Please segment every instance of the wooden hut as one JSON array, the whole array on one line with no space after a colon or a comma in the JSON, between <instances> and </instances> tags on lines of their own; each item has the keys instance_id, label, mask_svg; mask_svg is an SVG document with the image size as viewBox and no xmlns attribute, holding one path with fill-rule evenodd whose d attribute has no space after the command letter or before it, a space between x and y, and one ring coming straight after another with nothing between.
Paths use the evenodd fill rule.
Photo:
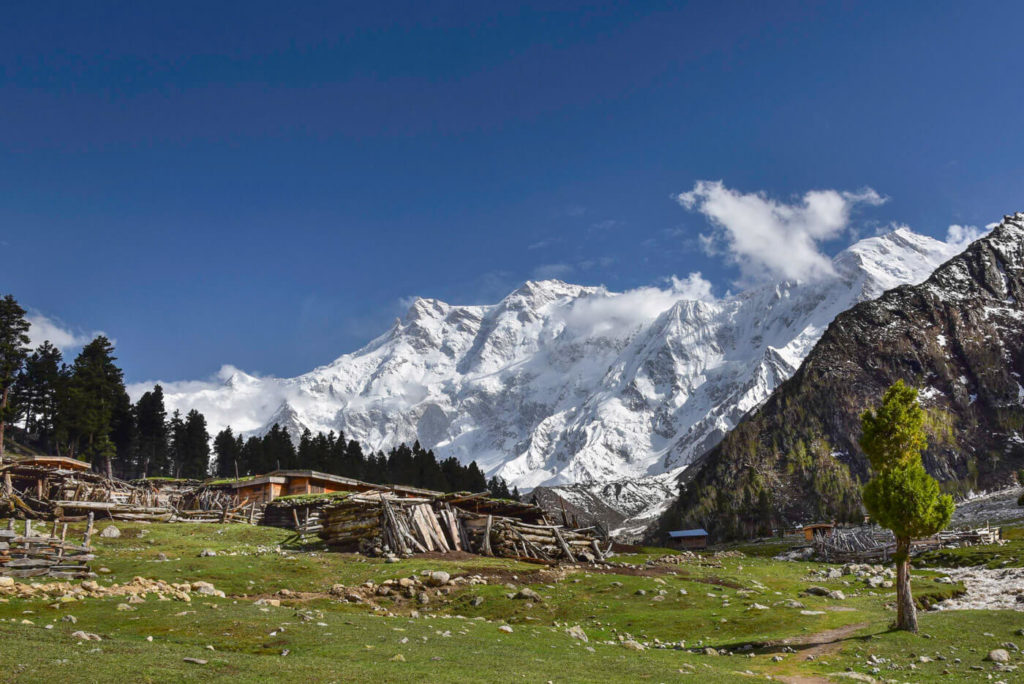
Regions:
<instances>
[{"instance_id":1,"label":"wooden hut","mask_svg":"<svg viewBox=\"0 0 1024 684\"><path fill-rule=\"evenodd\" d=\"M385 485L369 483L354 479L312 470L276 470L267 474L248 478L210 483L208 485L232 490L237 503L256 502L263 504L269 503L280 497L317 494L328 494L342 492L390 492L400 497L437 496L439 492L399 485Z\"/></svg>"},{"instance_id":2,"label":"wooden hut","mask_svg":"<svg viewBox=\"0 0 1024 684\"><path fill-rule=\"evenodd\" d=\"M807 541L814 541L815 537L830 537L833 533L835 527L834 523L823 523L806 524L803 528L804 536Z\"/></svg>"},{"instance_id":3,"label":"wooden hut","mask_svg":"<svg viewBox=\"0 0 1024 684\"><path fill-rule=\"evenodd\" d=\"M668 545L673 548L694 549L703 549L707 548L708 542L708 532L702 528L682 530L669 531Z\"/></svg>"}]
</instances>

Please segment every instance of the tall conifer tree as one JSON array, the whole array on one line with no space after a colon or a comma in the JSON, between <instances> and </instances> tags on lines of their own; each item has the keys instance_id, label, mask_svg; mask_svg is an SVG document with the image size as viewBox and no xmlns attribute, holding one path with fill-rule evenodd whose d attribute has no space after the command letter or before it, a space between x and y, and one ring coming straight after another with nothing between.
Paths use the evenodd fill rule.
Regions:
<instances>
[{"instance_id":1,"label":"tall conifer tree","mask_svg":"<svg viewBox=\"0 0 1024 684\"><path fill-rule=\"evenodd\" d=\"M10 401L10 391L28 354L29 338L27 334L30 326L25 317L25 311L10 294L0 299L0 463L4 458L4 439L7 422L15 414Z\"/></svg>"}]
</instances>

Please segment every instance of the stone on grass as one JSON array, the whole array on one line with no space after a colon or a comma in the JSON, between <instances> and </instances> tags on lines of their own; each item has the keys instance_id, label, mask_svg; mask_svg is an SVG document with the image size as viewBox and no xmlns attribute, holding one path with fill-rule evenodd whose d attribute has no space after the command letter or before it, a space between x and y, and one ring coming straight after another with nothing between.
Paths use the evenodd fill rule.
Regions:
<instances>
[{"instance_id":1,"label":"stone on grass","mask_svg":"<svg viewBox=\"0 0 1024 684\"><path fill-rule=\"evenodd\" d=\"M623 647L631 650L638 651L642 651L646 650L646 647L635 640L630 639L622 642Z\"/></svg>"},{"instance_id":2,"label":"stone on grass","mask_svg":"<svg viewBox=\"0 0 1024 684\"><path fill-rule=\"evenodd\" d=\"M429 574L428 579L428 583L432 586L442 586L447 584L450 579L449 573L442 571L434 571Z\"/></svg>"},{"instance_id":3,"label":"stone on grass","mask_svg":"<svg viewBox=\"0 0 1024 684\"><path fill-rule=\"evenodd\" d=\"M509 625L502 625L498 627L498 630L505 633L511 633L513 632L513 628Z\"/></svg>"},{"instance_id":4,"label":"stone on grass","mask_svg":"<svg viewBox=\"0 0 1024 684\"><path fill-rule=\"evenodd\" d=\"M588 637L580 625L575 625L568 628L566 632L569 636L585 643L589 642L588 641Z\"/></svg>"},{"instance_id":5,"label":"stone on grass","mask_svg":"<svg viewBox=\"0 0 1024 684\"><path fill-rule=\"evenodd\" d=\"M101 531L100 536L103 538L119 538L121 534L120 530L116 526L112 525L108 525Z\"/></svg>"},{"instance_id":6,"label":"stone on grass","mask_svg":"<svg viewBox=\"0 0 1024 684\"><path fill-rule=\"evenodd\" d=\"M529 588L523 588L514 595L514 599L523 599L535 601L543 601L543 598L535 591Z\"/></svg>"},{"instance_id":7,"label":"stone on grass","mask_svg":"<svg viewBox=\"0 0 1024 684\"><path fill-rule=\"evenodd\" d=\"M100 636L96 634L83 631L79 630L72 633L72 637L84 641L100 641L102 640Z\"/></svg>"},{"instance_id":8,"label":"stone on grass","mask_svg":"<svg viewBox=\"0 0 1024 684\"><path fill-rule=\"evenodd\" d=\"M217 552L211 549L204 549L199 555L199 557L213 557L217 556Z\"/></svg>"},{"instance_id":9,"label":"stone on grass","mask_svg":"<svg viewBox=\"0 0 1024 684\"><path fill-rule=\"evenodd\" d=\"M998 663L1005 663L1009 662L1009 654L1007 650L1002 648L991 650L986 657L985 660Z\"/></svg>"}]
</instances>

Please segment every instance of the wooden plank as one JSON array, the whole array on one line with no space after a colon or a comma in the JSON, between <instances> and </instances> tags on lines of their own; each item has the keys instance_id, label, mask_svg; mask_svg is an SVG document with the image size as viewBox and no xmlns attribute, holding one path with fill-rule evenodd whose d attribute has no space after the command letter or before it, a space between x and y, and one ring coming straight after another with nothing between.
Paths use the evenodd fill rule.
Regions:
<instances>
[{"instance_id":1,"label":"wooden plank","mask_svg":"<svg viewBox=\"0 0 1024 684\"><path fill-rule=\"evenodd\" d=\"M482 545L482 549L485 555L490 556L494 556L491 547L490 538L492 526L492 515L487 515L486 526Z\"/></svg>"},{"instance_id":2,"label":"wooden plank","mask_svg":"<svg viewBox=\"0 0 1024 684\"><path fill-rule=\"evenodd\" d=\"M449 546L444 533L433 510L430 506L423 504L420 508L431 529L439 546L441 551L446 552L452 551L450 546Z\"/></svg>"}]
</instances>

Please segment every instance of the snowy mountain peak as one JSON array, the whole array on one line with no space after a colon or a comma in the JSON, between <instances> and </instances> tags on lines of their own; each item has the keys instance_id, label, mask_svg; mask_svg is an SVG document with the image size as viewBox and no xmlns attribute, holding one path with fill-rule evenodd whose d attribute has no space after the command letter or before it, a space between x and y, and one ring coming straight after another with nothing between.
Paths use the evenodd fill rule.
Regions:
<instances>
[{"instance_id":1,"label":"snowy mountain peak","mask_svg":"<svg viewBox=\"0 0 1024 684\"><path fill-rule=\"evenodd\" d=\"M494 305L456 306L435 299L417 298L390 330L361 349L294 379L259 378L226 366L217 383L164 383L169 409L200 409L214 431L230 425L237 431L261 432L278 421L296 436L301 429L341 431L375 449L415 440L443 455L478 461L488 474L498 473L522 489L544 484L606 481L676 472L718 442L744 416L793 373L836 314L901 283L918 283L965 245L943 242L900 229L861 241L834 257L836 276L823 281L769 283L726 298L713 299L705 287L679 287L703 280L677 281L669 289L647 288L620 293L553 280L528 281Z\"/></svg>"}]
</instances>

